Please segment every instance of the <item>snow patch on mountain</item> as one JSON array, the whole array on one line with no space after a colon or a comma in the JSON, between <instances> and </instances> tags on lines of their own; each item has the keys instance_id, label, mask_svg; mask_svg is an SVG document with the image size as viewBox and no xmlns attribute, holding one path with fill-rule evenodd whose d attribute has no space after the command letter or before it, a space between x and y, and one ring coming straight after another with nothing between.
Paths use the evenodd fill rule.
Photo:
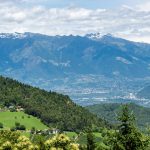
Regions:
<instances>
[{"instance_id":1,"label":"snow patch on mountain","mask_svg":"<svg viewBox=\"0 0 150 150\"><path fill-rule=\"evenodd\" d=\"M18 39L22 39L27 37L27 34L23 33L19 33L15 32L16 33L0 33L0 38L7 38Z\"/></svg>"},{"instance_id":2,"label":"snow patch on mountain","mask_svg":"<svg viewBox=\"0 0 150 150\"><path fill-rule=\"evenodd\" d=\"M116 38L115 36L109 33L107 34L102 33L98 32L96 33L86 34L85 37L90 38L88 39L99 41L107 39Z\"/></svg>"},{"instance_id":3,"label":"snow patch on mountain","mask_svg":"<svg viewBox=\"0 0 150 150\"><path fill-rule=\"evenodd\" d=\"M116 60L121 62L125 64L129 64L128 65L133 63L128 60L122 57L116 57Z\"/></svg>"},{"instance_id":4,"label":"snow patch on mountain","mask_svg":"<svg viewBox=\"0 0 150 150\"><path fill-rule=\"evenodd\" d=\"M87 35L84 35L90 39L95 39L93 40L100 39L104 36L102 34L98 32L98 33L85 34Z\"/></svg>"}]
</instances>

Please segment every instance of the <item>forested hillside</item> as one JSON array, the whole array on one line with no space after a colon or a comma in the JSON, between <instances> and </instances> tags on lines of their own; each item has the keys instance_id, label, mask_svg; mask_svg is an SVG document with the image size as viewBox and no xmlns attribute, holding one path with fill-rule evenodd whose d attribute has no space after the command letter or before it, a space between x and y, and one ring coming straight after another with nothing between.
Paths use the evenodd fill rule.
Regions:
<instances>
[{"instance_id":1,"label":"forested hillside","mask_svg":"<svg viewBox=\"0 0 150 150\"><path fill-rule=\"evenodd\" d=\"M64 95L53 92L48 92L44 90L20 83L17 81L7 78L5 78L1 76L0 79L0 102L2 106L7 106L7 107L11 105L22 106L27 114L29 114L37 117L41 119L42 121L43 122L49 126L56 127L63 130L70 130L72 131L81 130L87 127L92 125L101 126L105 126L105 122L101 119L99 119L94 115L84 108L73 103L69 97Z\"/></svg>"},{"instance_id":2,"label":"forested hillside","mask_svg":"<svg viewBox=\"0 0 150 150\"><path fill-rule=\"evenodd\" d=\"M93 113L98 115L100 117L104 118L110 122L114 124L118 123L117 122L117 116L118 112L120 112L122 104L112 103L113 104L109 103L110 104L101 104L89 106L87 107L89 111ZM146 108L132 103L129 104L129 109L135 114L136 120L137 125L141 128L143 128L149 125L150 125L150 108Z\"/></svg>"}]
</instances>

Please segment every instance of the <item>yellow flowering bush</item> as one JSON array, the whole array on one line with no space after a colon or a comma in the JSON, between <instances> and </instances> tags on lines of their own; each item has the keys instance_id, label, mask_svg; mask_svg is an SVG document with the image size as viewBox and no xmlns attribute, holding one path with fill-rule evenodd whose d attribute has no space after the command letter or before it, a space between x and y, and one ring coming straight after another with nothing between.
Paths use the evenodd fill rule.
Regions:
<instances>
[{"instance_id":1,"label":"yellow flowering bush","mask_svg":"<svg viewBox=\"0 0 150 150\"><path fill-rule=\"evenodd\" d=\"M14 145L14 149L17 150L38 150L38 146L32 144L28 138L24 136L20 136L17 141L18 142Z\"/></svg>"},{"instance_id":2,"label":"yellow flowering bush","mask_svg":"<svg viewBox=\"0 0 150 150\"><path fill-rule=\"evenodd\" d=\"M79 150L79 144L71 143L70 142L69 149L67 150Z\"/></svg>"},{"instance_id":3,"label":"yellow flowering bush","mask_svg":"<svg viewBox=\"0 0 150 150\"><path fill-rule=\"evenodd\" d=\"M61 148L57 148L53 147L48 150L64 150Z\"/></svg>"},{"instance_id":4,"label":"yellow flowering bush","mask_svg":"<svg viewBox=\"0 0 150 150\"><path fill-rule=\"evenodd\" d=\"M5 142L5 144L4 142L0 148L0 150L11 150L12 148L12 144L8 141Z\"/></svg>"},{"instance_id":5,"label":"yellow flowering bush","mask_svg":"<svg viewBox=\"0 0 150 150\"><path fill-rule=\"evenodd\" d=\"M8 135L9 135L10 134L5 134L5 133L2 135L6 135L8 136L3 136L6 138L0 138L1 143L0 144L0 150L38 150L40 149L40 145L38 146L34 144L30 141L30 139L25 136L13 136L16 138L12 140L12 139L10 140ZM46 141L45 140L44 146L43 144L45 150L79 150L79 145L71 142L70 138L64 134L60 134L58 135L57 135L50 139ZM14 133L10 133L14 135L15 135L15 131ZM2 140L4 141L1 141Z\"/></svg>"},{"instance_id":6,"label":"yellow flowering bush","mask_svg":"<svg viewBox=\"0 0 150 150\"><path fill-rule=\"evenodd\" d=\"M9 141L12 145L16 143L18 138L20 137L20 132L16 131L17 132L12 132L8 130L9 131L5 130L1 130L0 133L0 146L2 146L5 142Z\"/></svg>"},{"instance_id":7,"label":"yellow flowering bush","mask_svg":"<svg viewBox=\"0 0 150 150\"><path fill-rule=\"evenodd\" d=\"M19 150L26 149L28 149L30 145L32 145L30 141L27 137L23 136L20 136L18 139L16 145L15 143L15 147Z\"/></svg>"},{"instance_id":8,"label":"yellow flowering bush","mask_svg":"<svg viewBox=\"0 0 150 150\"><path fill-rule=\"evenodd\" d=\"M45 147L47 150L51 148L52 146L53 148L53 140L50 139L48 140L44 143L45 145Z\"/></svg>"},{"instance_id":9,"label":"yellow flowering bush","mask_svg":"<svg viewBox=\"0 0 150 150\"><path fill-rule=\"evenodd\" d=\"M59 134L61 135L57 135L53 137L53 138L46 141L45 144L45 149L48 150L65 150L63 149L68 150L79 150L79 146L77 144L73 143L71 143L71 141L69 137L63 134Z\"/></svg>"}]
</instances>

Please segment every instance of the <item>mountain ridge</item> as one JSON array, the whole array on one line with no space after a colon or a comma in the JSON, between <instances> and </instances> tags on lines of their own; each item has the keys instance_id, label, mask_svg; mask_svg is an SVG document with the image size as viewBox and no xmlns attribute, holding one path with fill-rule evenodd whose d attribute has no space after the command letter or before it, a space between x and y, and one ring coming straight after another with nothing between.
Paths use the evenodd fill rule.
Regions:
<instances>
[{"instance_id":1,"label":"mountain ridge","mask_svg":"<svg viewBox=\"0 0 150 150\"><path fill-rule=\"evenodd\" d=\"M135 93L142 87L145 82L149 82L150 70L150 44L148 44L133 42L123 39L108 35L103 36L98 40L92 39L85 36L51 36L32 33L24 33L25 35L29 35L24 38L15 38L8 36L10 38L0 38L0 50L1 54L0 59L0 75L11 77L23 82L48 90L52 89L52 90L64 93L69 94L74 101L80 103L88 103L83 101L88 97L89 101L97 102L97 98L103 98L103 100L107 98L107 95L110 95L109 99L113 99L115 95L116 96L124 96L130 93ZM88 91L109 91L104 96L97 93L91 99L92 93L89 95L82 93L81 97L80 95L75 96L76 90L83 91L86 86ZM113 90L115 87L120 87L116 90ZM21 36L20 33L15 33ZM107 82L111 82L111 84Z\"/></svg>"}]
</instances>

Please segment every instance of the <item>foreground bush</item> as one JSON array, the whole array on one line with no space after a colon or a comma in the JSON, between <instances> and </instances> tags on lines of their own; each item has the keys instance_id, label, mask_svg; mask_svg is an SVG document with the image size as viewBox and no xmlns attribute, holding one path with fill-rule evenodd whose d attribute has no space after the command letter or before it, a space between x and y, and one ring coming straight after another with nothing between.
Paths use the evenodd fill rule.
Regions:
<instances>
[{"instance_id":1,"label":"foreground bush","mask_svg":"<svg viewBox=\"0 0 150 150\"><path fill-rule=\"evenodd\" d=\"M21 136L19 132L4 131L0 131L0 150L40 150L40 146L37 145L32 143L30 139L24 136ZM47 140L43 143L44 145L44 150L79 150L79 145L75 143L73 143L70 139L70 138L63 134L59 134L61 135L57 135L52 138Z\"/></svg>"},{"instance_id":2,"label":"foreground bush","mask_svg":"<svg viewBox=\"0 0 150 150\"><path fill-rule=\"evenodd\" d=\"M53 137L53 138L46 141L45 144L45 149L48 150L53 150L58 149L62 150L60 149L65 150L79 150L79 145L71 142L71 140L66 135L62 134L58 135L57 135Z\"/></svg>"}]
</instances>

